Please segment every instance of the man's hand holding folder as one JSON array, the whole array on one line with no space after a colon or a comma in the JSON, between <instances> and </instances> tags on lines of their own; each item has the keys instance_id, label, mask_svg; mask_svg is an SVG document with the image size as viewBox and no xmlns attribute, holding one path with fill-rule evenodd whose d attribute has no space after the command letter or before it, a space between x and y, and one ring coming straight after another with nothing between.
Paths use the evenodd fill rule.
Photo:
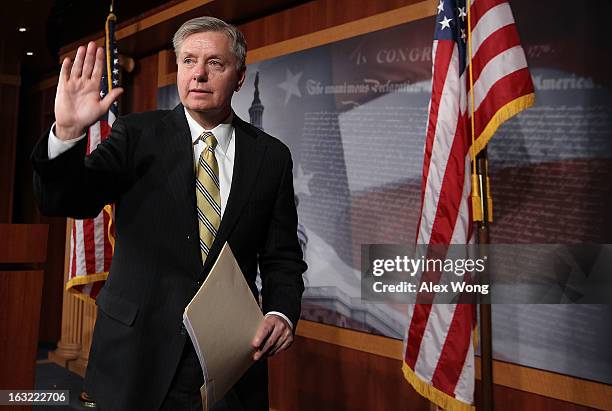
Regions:
<instances>
[{"instance_id":1,"label":"man's hand holding folder","mask_svg":"<svg viewBox=\"0 0 612 411\"><path fill-rule=\"evenodd\" d=\"M279 317L274 315L266 315L263 321L260 325L251 344L257 350L253 355L253 360L256 361L260 359L264 356L271 356L289 347L293 341L293 333L286 321Z\"/></svg>"},{"instance_id":2,"label":"man's hand holding folder","mask_svg":"<svg viewBox=\"0 0 612 411\"><path fill-rule=\"evenodd\" d=\"M224 396L254 362L260 359L265 355L269 356L291 345L293 338L291 327L284 319L275 315L268 315L264 317L227 242L205 281L185 310L183 320L201 364L204 378L204 384L201 389L203 404L205 411Z\"/></svg>"}]
</instances>

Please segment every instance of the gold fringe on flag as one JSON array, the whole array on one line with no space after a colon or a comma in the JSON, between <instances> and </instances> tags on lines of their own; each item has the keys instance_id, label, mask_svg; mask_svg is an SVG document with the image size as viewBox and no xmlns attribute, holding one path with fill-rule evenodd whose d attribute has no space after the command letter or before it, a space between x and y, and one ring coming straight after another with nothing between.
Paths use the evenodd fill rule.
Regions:
<instances>
[{"instance_id":1,"label":"gold fringe on flag","mask_svg":"<svg viewBox=\"0 0 612 411\"><path fill-rule=\"evenodd\" d=\"M473 150L470 152L473 159L488 143L501 124L522 111L532 106L535 101L535 93L529 93L511 101L499 109L491 119L480 135L473 142Z\"/></svg>"},{"instance_id":2,"label":"gold fringe on flag","mask_svg":"<svg viewBox=\"0 0 612 411\"><path fill-rule=\"evenodd\" d=\"M449 411L475 411L475 407L459 400L434 387L431 383L426 382L416 375L416 373L403 361L402 370L405 378L419 394L438 406L443 409Z\"/></svg>"}]
</instances>

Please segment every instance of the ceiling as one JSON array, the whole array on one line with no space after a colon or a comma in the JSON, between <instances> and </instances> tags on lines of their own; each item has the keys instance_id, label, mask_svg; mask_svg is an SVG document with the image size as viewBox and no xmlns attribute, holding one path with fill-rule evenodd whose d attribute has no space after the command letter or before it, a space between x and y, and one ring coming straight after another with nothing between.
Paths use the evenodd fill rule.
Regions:
<instances>
[{"instance_id":1,"label":"ceiling","mask_svg":"<svg viewBox=\"0 0 612 411\"><path fill-rule=\"evenodd\" d=\"M3 12L0 16L0 74L19 74L28 81L35 81L57 73L59 69L59 53L61 48L87 37L101 36L111 0L16 0L2 5ZM240 24L305 2L305 0L261 0L257 1L225 0L214 0L190 13L211 14L235 23ZM114 11L117 16L119 27L170 6L182 2L182 0L115 0ZM159 49L171 44L168 36L166 45L155 44L155 48ZM143 53L152 52L143 48L141 43L136 48ZM175 30L176 27L165 27L160 31ZM18 31L18 27L26 27L27 31L22 33ZM180 24L177 19L171 26ZM33 52L32 56L25 55L29 51ZM178 19L185 18L177 15ZM129 50L133 53L137 50Z\"/></svg>"},{"instance_id":2,"label":"ceiling","mask_svg":"<svg viewBox=\"0 0 612 411\"><path fill-rule=\"evenodd\" d=\"M16 75L15 68L20 69L23 76L41 77L56 72L59 66L58 53L62 46L103 30L105 19L109 10L110 1L102 0L87 1L77 0L20 0L3 4L3 12L0 18L0 31L2 35L2 70ZM115 13L125 19L134 17L169 1L160 0L136 1L118 0L115 6ZM28 30L22 33L18 31L18 27L24 27ZM25 54L29 51L33 51L33 57Z\"/></svg>"}]
</instances>

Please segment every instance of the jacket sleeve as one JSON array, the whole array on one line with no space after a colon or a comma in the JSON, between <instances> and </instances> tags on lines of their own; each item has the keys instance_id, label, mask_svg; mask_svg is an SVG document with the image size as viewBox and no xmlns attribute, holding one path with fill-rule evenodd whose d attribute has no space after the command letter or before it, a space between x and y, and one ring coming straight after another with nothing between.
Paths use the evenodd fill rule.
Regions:
<instances>
[{"instance_id":1,"label":"jacket sleeve","mask_svg":"<svg viewBox=\"0 0 612 411\"><path fill-rule=\"evenodd\" d=\"M297 236L297 213L294 195L292 167L291 157L287 149L287 159L284 164L281 181L276 197L264 247L260 250L259 257L260 274L262 279L262 301L264 314L270 311L277 311L286 315L291 321L296 329L301 310L301 299L304 288L302 275L307 268Z\"/></svg>"},{"instance_id":2,"label":"jacket sleeve","mask_svg":"<svg viewBox=\"0 0 612 411\"><path fill-rule=\"evenodd\" d=\"M129 185L130 154L130 143L128 129L124 121L117 119L113 125L110 137L100 144L87 156L87 139L82 139L73 147L53 159L48 159L48 131L35 145L31 158L34 170L33 177L34 192L39 208L44 215L80 218L92 218L98 215L104 205L115 202L121 193Z\"/></svg>"}]
</instances>

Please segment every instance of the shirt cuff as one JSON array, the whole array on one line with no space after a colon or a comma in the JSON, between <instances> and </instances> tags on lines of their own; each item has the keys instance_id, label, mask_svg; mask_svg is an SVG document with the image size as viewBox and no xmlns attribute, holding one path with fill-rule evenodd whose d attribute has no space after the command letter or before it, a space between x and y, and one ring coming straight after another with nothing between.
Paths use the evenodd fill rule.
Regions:
<instances>
[{"instance_id":1,"label":"shirt cuff","mask_svg":"<svg viewBox=\"0 0 612 411\"><path fill-rule=\"evenodd\" d=\"M286 321L289 325L292 331L293 331L293 324L289 318L285 315L284 314L277 311L271 311L267 313L264 316L273 315L280 317Z\"/></svg>"},{"instance_id":2,"label":"shirt cuff","mask_svg":"<svg viewBox=\"0 0 612 411\"><path fill-rule=\"evenodd\" d=\"M50 160L57 157L71 148L75 145L81 140L86 137L86 133L76 138L68 140L62 140L56 137L54 132L55 126L54 122L49 132L48 149L48 157Z\"/></svg>"}]
</instances>

